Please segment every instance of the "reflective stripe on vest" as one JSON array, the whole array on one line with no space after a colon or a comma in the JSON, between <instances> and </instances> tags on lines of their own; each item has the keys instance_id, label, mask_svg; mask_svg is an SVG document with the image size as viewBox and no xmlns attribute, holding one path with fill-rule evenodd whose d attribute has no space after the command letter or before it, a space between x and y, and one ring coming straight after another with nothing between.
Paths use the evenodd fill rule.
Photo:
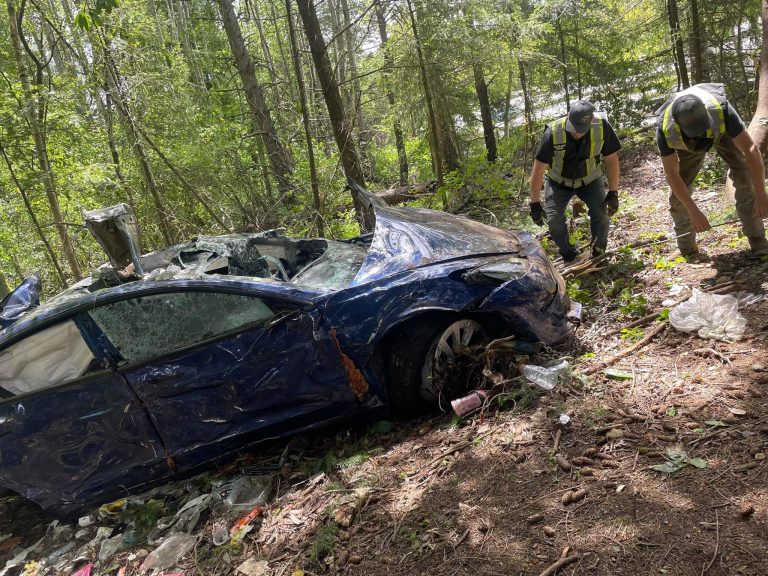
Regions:
<instances>
[{"instance_id":1,"label":"reflective stripe on vest","mask_svg":"<svg viewBox=\"0 0 768 576\"><path fill-rule=\"evenodd\" d=\"M704 102L707 111L710 117L710 124L716 129L708 128L706 134L707 138L713 139L713 145L717 143L726 130L723 107L715 95L697 86L693 86L677 94L674 99L666 108L663 119L663 133L668 146L673 149L691 151L686 144L679 124L675 122L672 113L673 105L678 98L685 95L694 95Z\"/></svg>"},{"instance_id":2,"label":"reflective stripe on vest","mask_svg":"<svg viewBox=\"0 0 768 576\"><path fill-rule=\"evenodd\" d=\"M590 128L590 148L589 157L585 160L586 168L586 173L584 177L575 179L564 178L562 174L566 147L567 135L566 125L567 117L560 118L552 124L552 133L554 149L553 161L547 173L548 178L559 184L573 188L587 185L603 175L602 168L597 158L601 153L604 141L604 133L603 120L607 118L603 113L595 112Z\"/></svg>"}]
</instances>

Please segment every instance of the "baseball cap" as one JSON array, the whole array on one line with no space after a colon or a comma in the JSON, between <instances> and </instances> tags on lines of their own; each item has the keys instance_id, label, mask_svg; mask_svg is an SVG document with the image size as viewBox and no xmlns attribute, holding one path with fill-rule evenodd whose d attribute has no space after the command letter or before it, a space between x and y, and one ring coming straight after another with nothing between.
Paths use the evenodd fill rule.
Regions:
<instances>
[{"instance_id":1,"label":"baseball cap","mask_svg":"<svg viewBox=\"0 0 768 576\"><path fill-rule=\"evenodd\" d=\"M576 132L581 133L587 133L589 129L594 116L594 106L588 101L584 100L580 100L573 103L569 111L566 122L566 130L572 133Z\"/></svg>"},{"instance_id":2,"label":"baseball cap","mask_svg":"<svg viewBox=\"0 0 768 576\"><path fill-rule=\"evenodd\" d=\"M704 134L711 126L710 117L702 100L696 96L690 94L678 97L672 105L672 114L673 118L687 137L692 138L698 137Z\"/></svg>"}]
</instances>

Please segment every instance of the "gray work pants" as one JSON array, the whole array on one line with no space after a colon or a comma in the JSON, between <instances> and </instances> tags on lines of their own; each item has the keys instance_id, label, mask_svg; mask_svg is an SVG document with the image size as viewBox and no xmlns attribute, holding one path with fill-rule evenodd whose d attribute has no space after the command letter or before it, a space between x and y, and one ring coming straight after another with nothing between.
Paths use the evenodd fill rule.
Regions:
<instances>
[{"instance_id":1,"label":"gray work pants","mask_svg":"<svg viewBox=\"0 0 768 576\"><path fill-rule=\"evenodd\" d=\"M563 258L567 260L572 259L576 253L575 248L570 242L565 215L566 208L571 198L575 195L587 204L593 248L600 252L605 251L607 244L610 220L607 214L604 204L606 193L603 177L599 177L594 181L584 186L573 188L563 186L547 178L545 188L545 209L549 231Z\"/></svg>"},{"instance_id":2,"label":"gray work pants","mask_svg":"<svg viewBox=\"0 0 768 576\"><path fill-rule=\"evenodd\" d=\"M735 189L736 210L741 221L743 233L748 237L764 237L765 231L762 219L753 216L754 189L744 155L728 137L722 137L715 148L716 152L726 162L730 169L730 179ZM692 228L689 213L680 201L670 192L669 202L670 206L670 213L674 222L675 236L691 233L677 239L677 246L683 254L695 252L697 249L695 233ZM680 164L680 175L691 193L692 185L704 162L706 152L690 152L682 150L677 151Z\"/></svg>"}]
</instances>

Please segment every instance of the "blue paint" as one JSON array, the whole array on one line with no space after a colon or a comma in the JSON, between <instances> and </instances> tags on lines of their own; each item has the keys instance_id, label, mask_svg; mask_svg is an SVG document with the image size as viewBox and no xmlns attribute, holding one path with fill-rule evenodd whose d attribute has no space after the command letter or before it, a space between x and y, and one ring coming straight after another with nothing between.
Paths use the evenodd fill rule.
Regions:
<instances>
[{"instance_id":1,"label":"blue paint","mask_svg":"<svg viewBox=\"0 0 768 576\"><path fill-rule=\"evenodd\" d=\"M568 332L566 316L569 306L564 284L535 240L528 234L499 230L467 219L433 211L376 206L376 233L349 242L371 247L348 288L333 290L238 276L136 282L90 292L82 285L20 317L0 333L0 352L23 338L60 321L73 318L96 359L89 375L65 384L0 401L0 484L62 514L137 491L180 472L188 472L253 443L285 436L355 416L380 414L386 412L385 357L387 337L416 317L427 323L436 314L456 314L486 321L500 332L550 344L563 340ZM273 320L212 337L172 353L129 366L88 313L92 308L123 300L182 291L200 291L259 297L275 314ZM509 269L526 269L522 277L505 282L467 273L489 263L510 261ZM367 380L368 389L360 398L352 389L335 340Z\"/></svg>"}]
</instances>

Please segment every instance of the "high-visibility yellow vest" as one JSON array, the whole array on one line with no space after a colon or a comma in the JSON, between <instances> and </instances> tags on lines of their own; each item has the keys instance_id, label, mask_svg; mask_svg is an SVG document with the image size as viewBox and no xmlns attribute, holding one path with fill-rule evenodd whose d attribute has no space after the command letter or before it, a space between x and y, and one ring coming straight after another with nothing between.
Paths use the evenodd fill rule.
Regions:
<instances>
[{"instance_id":1,"label":"high-visibility yellow vest","mask_svg":"<svg viewBox=\"0 0 768 576\"><path fill-rule=\"evenodd\" d=\"M662 129L667 144L670 148L678 150L693 151L687 146L680 127L674 119L672 113L673 105L678 98L687 95L693 95L702 100L710 117L710 125L715 128L709 128L706 133L706 138L713 139L715 145L726 132L723 107L719 98L713 93L699 86L695 85L678 93L665 109L663 117Z\"/></svg>"},{"instance_id":2,"label":"high-visibility yellow vest","mask_svg":"<svg viewBox=\"0 0 768 576\"><path fill-rule=\"evenodd\" d=\"M551 127L554 149L553 161L548 170L547 175L550 179L562 185L570 187L578 187L587 185L603 175L602 169L599 159L604 141L604 135L603 120L607 118L602 112L595 112L589 129L590 145L589 156L586 160L586 173L584 177L573 179L563 177L562 173L564 165L567 135L566 124L567 116L556 120Z\"/></svg>"}]
</instances>

